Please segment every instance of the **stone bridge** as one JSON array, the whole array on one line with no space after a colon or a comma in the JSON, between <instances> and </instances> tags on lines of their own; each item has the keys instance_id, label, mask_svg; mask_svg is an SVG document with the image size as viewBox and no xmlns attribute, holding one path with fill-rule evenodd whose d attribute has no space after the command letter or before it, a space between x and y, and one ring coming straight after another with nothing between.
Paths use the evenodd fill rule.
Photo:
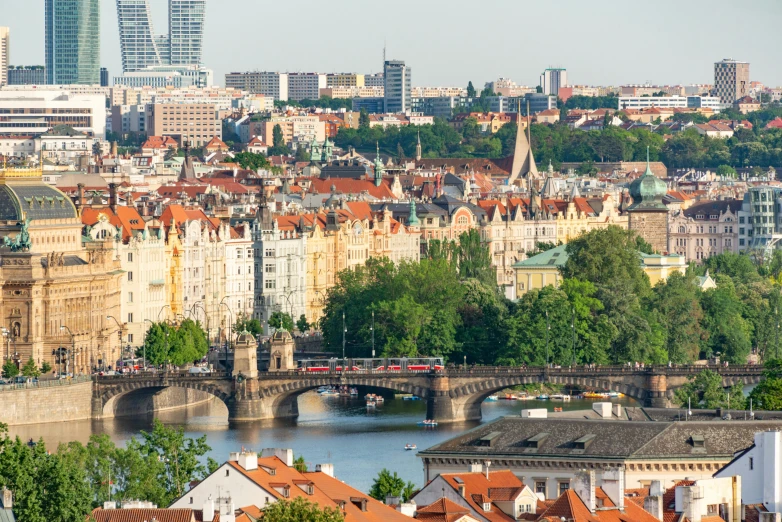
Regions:
<instances>
[{"instance_id":1,"label":"stone bridge","mask_svg":"<svg viewBox=\"0 0 782 522\"><path fill-rule=\"evenodd\" d=\"M490 395L514 385L545 383L570 385L582 388L617 391L637 400L646 406L669 407L676 389L704 369L709 368L722 376L723 386L728 387L738 383L753 384L763 379L762 366L735 366L727 368L719 366L653 367L638 369L621 366L607 366L594 368L488 367L458 368L451 367L439 372L331 372L312 374L297 372L260 372L257 379L234 379L228 373L194 374L178 372L145 373L132 375L95 377L93 387L93 417L98 418L111 416L119 399L133 393L144 393L172 386L187 388L210 393L225 403L231 420L254 420L298 416L297 399L299 395L325 385L340 385L375 388L417 395L427 401L427 418L446 423L481 419L481 402Z\"/></svg>"}]
</instances>

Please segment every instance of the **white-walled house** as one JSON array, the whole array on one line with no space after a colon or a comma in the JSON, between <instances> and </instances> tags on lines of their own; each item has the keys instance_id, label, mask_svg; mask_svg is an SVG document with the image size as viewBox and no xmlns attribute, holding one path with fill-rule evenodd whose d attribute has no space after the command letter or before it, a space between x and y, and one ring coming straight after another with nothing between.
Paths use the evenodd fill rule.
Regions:
<instances>
[{"instance_id":1,"label":"white-walled house","mask_svg":"<svg viewBox=\"0 0 782 522\"><path fill-rule=\"evenodd\" d=\"M737 454L733 460L713 475L715 478L736 476L741 476L741 498L744 505L762 504L770 513L782 513L782 431L766 431L756 433L754 439L754 444Z\"/></svg>"}]
</instances>

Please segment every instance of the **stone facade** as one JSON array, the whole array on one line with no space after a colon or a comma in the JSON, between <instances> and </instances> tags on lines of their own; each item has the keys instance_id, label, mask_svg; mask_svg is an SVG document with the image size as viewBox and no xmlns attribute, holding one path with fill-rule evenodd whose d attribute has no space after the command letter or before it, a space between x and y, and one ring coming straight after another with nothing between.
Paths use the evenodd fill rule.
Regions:
<instances>
[{"instance_id":1,"label":"stone facade","mask_svg":"<svg viewBox=\"0 0 782 522\"><path fill-rule=\"evenodd\" d=\"M629 210L629 229L635 232L650 244L655 251L660 252L668 252L668 215L667 211Z\"/></svg>"},{"instance_id":2,"label":"stone facade","mask_svg":"<svg viewBox=\"0 0 782 522\"><path fill-rule=\"evenodd\" d=\"M678 253L686 257L687 262L694 261L701 264L706 258L728 252L739 252L739 224L738 213L741 207L741 201L736 200L731 201L707 201L696 204L684 210L674 212L669 219L669 251Z\"/></svg>"}]
</instances>

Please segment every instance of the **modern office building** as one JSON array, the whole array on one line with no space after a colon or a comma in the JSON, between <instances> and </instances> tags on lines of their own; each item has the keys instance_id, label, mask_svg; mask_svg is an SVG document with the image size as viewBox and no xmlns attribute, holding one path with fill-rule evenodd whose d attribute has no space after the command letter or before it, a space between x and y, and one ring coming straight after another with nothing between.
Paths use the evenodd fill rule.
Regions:
<instances>
[{"instance_id":1,"label":"modern office building","mask_svg":"<svg viewBox=\"0 0 782 522\"><path fill-rule=\"evenodd\" d=\"M269 97L273 97L275 101L287 101L289 89L289 75L285 73L262 71L255 71L251 72L233 72L225 75L225 87L247 91L253 94L261 94Z\"/></svg>"},{"instance_id":2,"label":"modern office building","mask_svg":"<svg viewBox=\"0 0 782 522\"><path fill-rule=\"evenodd\" d=\"M744 195L741 209L738 213L738 238L740 251L748 251L753 250L763 252L766 257L770 258L773 250L782 248L782 199L782 189L768 185L751 187Z\"/></svg>"},{"instance_id":3,"label":"modern office building","mask_svg":"<svg viewBox=\"0 0 782 522\"><path fill-rule=\"evenodd\" d=\"M9 27L0 27L0 86L8 85L8 71L10 56L10 42Z\"/></svg>"},{"instance_id":4,"label":"modern office building","mask_svg":"<svg viewBox=\"0 0 782 522\"><path fill-rule=\"evenodd\" d=\"M363 87L365 86L363 74L349 73L332 73L326 75L326 87Z\"/></svg>"},{"instance_id":5,"label":"modern office building","mask_svg":"<svg viewBox=\"0 0 782 522\"><path fill-rule=\"evenodd\" d=\"M109 85L109 72L107 68L103 67L100 70L100 85L103 87L108 87Z\"/></svg>"},{"instance_id":6,"label":"modern office building","mask_svg":"<svg viewBox=\"0 0 782 522\"><path fill-rule=\"evenodd\" d=\"M557 95L560 87L564 87L568 85L566 68L547 68L540 76L540 84L543 94L552 95Z\"/></svg>"},{"instance_id":7,"label":"modern office building","mask_svg":"<svg viewBox=\"0 0 782 522\"><path fill-rule=\"evenodd\" d=\"M45 52L47 83L55 85L86 84L100 84L100 0L45 0Z\"/></svg>"},{"instance_id":8,"label":"modern office building","mask_svg":"<svg viewBox=\"0 0 782 522\"><path fill-rule=\"evenodd\" d=\"M714 64L714 88L713 95L719 97L722 103L731 104L736 100L748 95L750 86L749 77L750 64L747 62L742 62L729 59L724 59Z\"/></svg>"},{"instance_id":9,"label":"modern office building","mask_svg":"<svg viewBox=\"0 0 782 522\"><path fill-rule=\"evenodd\" d=\"M128 72L120 76L114 77L113 81L114 85L138 88L148 87L153 88L177 88L200 87L211 87L213 83L213 71L204 67L194 66L154 66L143 70Z\"/></svg>"},{"instance_id":10,"label":"modern office building","mask_svg":"<svg viewBox=\"0 0 782 522\"><path fill-rule=\"evenodd\" d=\"M712 96L681 96L677 95L669 96L623 96L617 97L617 107L619 110L630 109L647 109L652 107L661 108L710 108L717 112L723 107L719 98Z\"/></svg>"},{"instance_id":11,"label":"modern office building","mask_svg":"<svg viewBox=\"0 0 782 522\"><path fill-rule=\"evenodd\" d=\"M96 94L88 95L77 95L64 90L35 89L37 90L0 90L0 112L4 117L0 123L0 136L25 135L41 135L57 125L66 125L91 136L104 138L106 129L106 119L105 96Z\"/></svg>"},{"instance_id":12,"label":"modern office building","mask_svg":"<svg viewBox=\"0 0 782 522\"><path fill-rule=\"evenodd\" d=\"M206 0L169 0L168 15L168 25L169 31L167 35L155 35L148 0L117 0L118 19L123 67L125 73L143 70L151 67L168 66L199 66L201 63Z\"/></svg>"},{"instance_id":13,"label":"modern office building","mask_svg":"<svg viewBox=\"0 0 782 522\"><path fill-rule=\"evenodd\" d=\"M383 73L376 73L372 74L364 75L364 86L369 87L384 87L385 81Z\"/></svg>"},{"instance_id":14,"label":"modern office building","mask_svg":"<svg viewBox=\"0 0 782 522\"><path fill-rule=\"evenodd\" d=\"M8 69L8 80L6 85L46 85L46 74L45 67L41 66L10 66Z\"/></svg>"},{"instance_id":15,"label":"modern office building","mask_svg":"<svg viewBox=\"0 0 782 522\"><path fill-rule=\"evenodd\" d=\"M407 66L404 61L394 60L384 61L384 113L400 113L405 112L411 109L411 68Z\"/></svg>"}]
</instances>

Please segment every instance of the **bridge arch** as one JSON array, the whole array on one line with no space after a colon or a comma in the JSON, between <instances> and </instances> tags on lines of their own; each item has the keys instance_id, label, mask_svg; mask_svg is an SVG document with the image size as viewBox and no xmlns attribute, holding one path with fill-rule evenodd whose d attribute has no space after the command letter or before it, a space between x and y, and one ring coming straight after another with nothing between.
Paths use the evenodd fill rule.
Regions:
<instances>
[{"instance_id":1,"label":"bridge arch","mask_svg":"<svg viewBox=\"0 0 782 522\"><path fill-rule=\"evenodd\" d=\"M200 381L193 379L172 379L165 381L158 379L128 379L113 385L96 388L97 392L93 399L93 417L103 418L122 415L118 408L122 405L122 401L132 395L140 395L139 399L150 398L159 392L168 388L180 388L203 392L219 399L229 410L233 399L232 395L225 385L221 386L212 382Z\"/></svg>"}]
</instances>

